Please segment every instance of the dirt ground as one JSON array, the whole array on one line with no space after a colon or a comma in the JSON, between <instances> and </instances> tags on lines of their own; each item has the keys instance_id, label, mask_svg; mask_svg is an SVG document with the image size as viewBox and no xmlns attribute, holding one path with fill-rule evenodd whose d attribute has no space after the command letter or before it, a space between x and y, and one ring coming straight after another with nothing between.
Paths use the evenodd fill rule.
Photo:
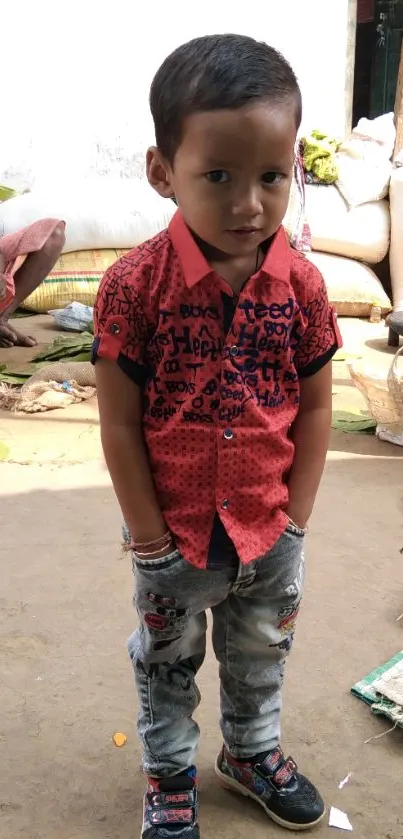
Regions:
<instances>
[{"instance_id":1,"label":"dirt ground","mask_svg":"<svg viewBox=\"0 0 403 839\"><path fill-rule=\"evenodd\" d=\"M30 417L0 414L0 439L10 447L9 461L0 464L0 577L0 839L132 839L139 835L143 784L135 728L136 702L124 643L135 621L131 605L132 576L129 558L120 553L120 518L100 452L96 404L92 402L43 416ZM369 709L349 694L352 683L403 648L403 625L395 622L403 607L402 450L371 437L333 433L326 471L308 541L309 569L306 596L285 686L284 745L322 789L326 802L347 812L359 839L403 839L401 792L403 734L399 730L369 744L363 742L387 729L389 722L372 717ZM200 680L203 699L199 715L202 732L199 757L202 837L256 838L285 835L257 808L217 788L212 766L219 747L217 669L210 649ZM384 327L348 321L342 323L347 351L359 351L386 368L390 361ZM344 364L335 364L334 387L336 405L347 407L360 398L350 386ZM48 318L38 318L34 327L41 341L52 339ZM117 730L127 733L127 745L119 750L110 739ZM318 838L332 835L326 821L315 833ZM353 780L340 792L337 784L351 771ZM7 351L0 351L0 362L11 358ZM28 322L19 325L32 331Z\"/></svg>"}]
</instances>

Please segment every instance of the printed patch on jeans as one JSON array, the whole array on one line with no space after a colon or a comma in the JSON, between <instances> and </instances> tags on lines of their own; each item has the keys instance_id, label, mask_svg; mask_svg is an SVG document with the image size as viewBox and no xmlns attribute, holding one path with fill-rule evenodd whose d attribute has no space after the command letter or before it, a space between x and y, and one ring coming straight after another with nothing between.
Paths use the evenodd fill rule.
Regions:
<instances>
[{"instance_id":1,"label":"printed patch on jeans","mask_svg":"<svg viewBox=\"0 0 403 839\"><path fill-rule=\"evenodd\" d=\"M289 597L297 597L299 593L299 589L296 583L292 582L285 590L285 594Z\"/></svg>"},{"instance_id":2,"label":"printed patch on jeans","mask_svg":"<svg viewBox=\"0 0 403 839\"><path fill-rule=\"evenodd\" d=\"M292 607L284 607L280 611L278 615L281 619L279 625L278 623L278 628L282 635L291 635L295 629L296 620L298 616L299 612L299 604Z\"/></svg>"},{"instance_id":3,"label":"printed patch on jeans","mask_svg":"<svg viewBox=\"0 0 403 839\"><path fill-rule=\"evenodd\" d=\"M279 610L278 615L279 618L284 619L289 617L295 612L295 608L296 608L295 604L293 604L288 606L284 606Z\"/></svg>"},{"instance_id":4,"label":"printed patch on jeans","mask_svg":"<svg viewBox=\"0 0 403 839\"><path fill-rule=\"evenodd\" d=\"M200 665L190 657L185 664L180 660L180 655L173 663L168 661L162 662L152 662L147 666L139 660L135 660L135 666L138 671L150 679L156 679L163 672L168 684L185 692L192 690L194 683L194 678Z\"/></svg>"},{"instance_id":5,"label":"printed patch on jeans","mask_svg":"<svg viewBox=\"0 0 403 839\"><path fill-rule=\"evenodd\" d=\"M158 641L154 643L153 647L154 651L159 651L166 648L172 644L176 641L180 640L182 636L178 636L170 639Z\"/></svg>"},{"instance_id":6,"label":"printed patch on jeans","mask_svg":"<svg viewBox=\"0 0 403 839\"><path fill-rule=\"evenodd\" d=\"M186 609L179 609L156 607L156 614L164 616L170 619L180 619L185 617L186 613Z\"/></svg>"},{"instance_id":7,"label":"printed patch on jeans","mask_svg":"<svg viewBox=\"0 0 403 839\"><path fill-rule=\"evenodd\" d=\"M186 628L188 621L188 610L182 607L178 607L173 604L177 602L173 597L163 597L148 591L147 599L150 603L150 611L146 612L143 618L143 623L147 626L151 633L155 635L155 641L154 650L160 650L177 640L182 635ZM154 610L151 612L151 602L154 606Z\"/></svg>"},{"instance_id":8,"label":"printed patch on jeans","mask_svg":"<svg viewBox=\"0 0 403 839\"><path fill-rule=\"evenodd\" d=\"M157 605L168 607L175 607L177 604L177 600L173 597L169 597L153 593L154 592L148 592L146 596L149 601Z\"/></svg>"},{"instance_id":9,"label":"printed patch on jeans","mask_svg":"<svg viewBox=\"0 0 403 839\"><path fill-rule=\"evenodd\" d=\"M154 613L146 613L144 616L144 621L150 629L161 631L165 629L168 625L169 619L165 616Z\"/></svg>"},{"instance_id":10,"label":"printed patch on jeans","mask_svg":"<svg viewBox=\"0 0 403 839\"><path fill-rule=\"evenodd\" d=\"M294 633L292 633L284 639L280 644L276 645L270 645L273 646L278 646L278 649L287 653L290 652L293 643Z\"/></svg>"}]
</instances>

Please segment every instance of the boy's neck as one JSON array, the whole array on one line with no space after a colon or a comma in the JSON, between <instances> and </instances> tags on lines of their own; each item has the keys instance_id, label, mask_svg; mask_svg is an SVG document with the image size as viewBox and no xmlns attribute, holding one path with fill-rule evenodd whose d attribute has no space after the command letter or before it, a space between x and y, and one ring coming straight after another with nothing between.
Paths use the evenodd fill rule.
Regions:
<instances>
[{"instance_id":1,"label":"boy's neck","mask_svg":"<svg viewBox=\"0 0 403 839\"><path fill-rule=\"evenodd\" d=\"M226 281L236 295L238 295L245 283L252 275L258 271L264 261L267 250L260 246L252 253L246 256L232 256L216 249L192 233L196 241L198 246L214 271Z\"/></svg>"}]
</instances>

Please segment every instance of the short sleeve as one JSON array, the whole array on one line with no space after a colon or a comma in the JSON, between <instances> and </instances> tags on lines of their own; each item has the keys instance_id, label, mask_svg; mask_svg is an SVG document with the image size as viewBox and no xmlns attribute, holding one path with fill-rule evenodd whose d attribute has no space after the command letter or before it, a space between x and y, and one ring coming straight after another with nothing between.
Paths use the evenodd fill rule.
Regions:
<instances>
[{"instance_id":1,"label":"short sleeve","mask_svg":"<svg viewBox=\"0 0 403 839\"><path fill-rule=\"evenodd\" d=\"M337 321L337 317L334 307L330 304L324 279L320 272L312 265L308 275L309 288L307 292L307 303L303 313L307 321L305 331L297 347L294 359L295 367L300 378L308 377L315 374L331 360L338 348L342 346L342 340Z\"/></svg>"},{"instance_id":2,"label":"short sleeve","mask_svg":"<svg viewBox=\"0 0 403 839\"><path fill-rule=\"evenodd\" d=\"M148 373L144 358L149 330L147 318L145 314L145 302L147 294L145 272L132 263L133 254L128 254L109 268L101 281L94 308L94 338L91 361L95 364L98 358L104 358L116 362L127 375L140 385L146 380Z\"/></svg>"}]
</instances>

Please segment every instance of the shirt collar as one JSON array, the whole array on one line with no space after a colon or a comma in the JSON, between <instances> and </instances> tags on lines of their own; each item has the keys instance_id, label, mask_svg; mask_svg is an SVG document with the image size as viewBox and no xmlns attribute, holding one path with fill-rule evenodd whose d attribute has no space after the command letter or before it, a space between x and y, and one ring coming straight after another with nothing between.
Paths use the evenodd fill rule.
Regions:
<instances>
[{"instance_id":1,"label":"shirt collar","mask_svg":"<svg viewBox=\"0 0 403 839\"><path fill-rule=\"evenodd\" d=\"M186 284L190 288L197 284L200 280L214 272L198 246L184 220L181 213L178 209L169 225L169 233L174 247L180 260ZM291 251L287 236L282 225L276 233L258 273L262 272L268 277L285 282L289 281L291 261Z\"/></svg>"},{"instance_id":2,"label":"shirt collar","mask_svg":"<svg viewBox=\"0 0 403 839\"><path fill-rule=\"evenodd\" d=\"M260 272L262 272L271 278L283 282L289 282L291 265L291 249L286 232L281 225L274 236L268 251L260 268Z\"/></svg>"},{"instance_id":3,"label":"shirt collar","mask_svg":"<svg viewBox=\"0 0 403 839\"><path fill-rule=\"evenodd\" d=\"M202 279L213 272L213 270L197 245L179 210L177 210L169 225L169 233L174 247L178 255L182 268L186 284L190 289Z\"/></svg>"}]
</instances>

